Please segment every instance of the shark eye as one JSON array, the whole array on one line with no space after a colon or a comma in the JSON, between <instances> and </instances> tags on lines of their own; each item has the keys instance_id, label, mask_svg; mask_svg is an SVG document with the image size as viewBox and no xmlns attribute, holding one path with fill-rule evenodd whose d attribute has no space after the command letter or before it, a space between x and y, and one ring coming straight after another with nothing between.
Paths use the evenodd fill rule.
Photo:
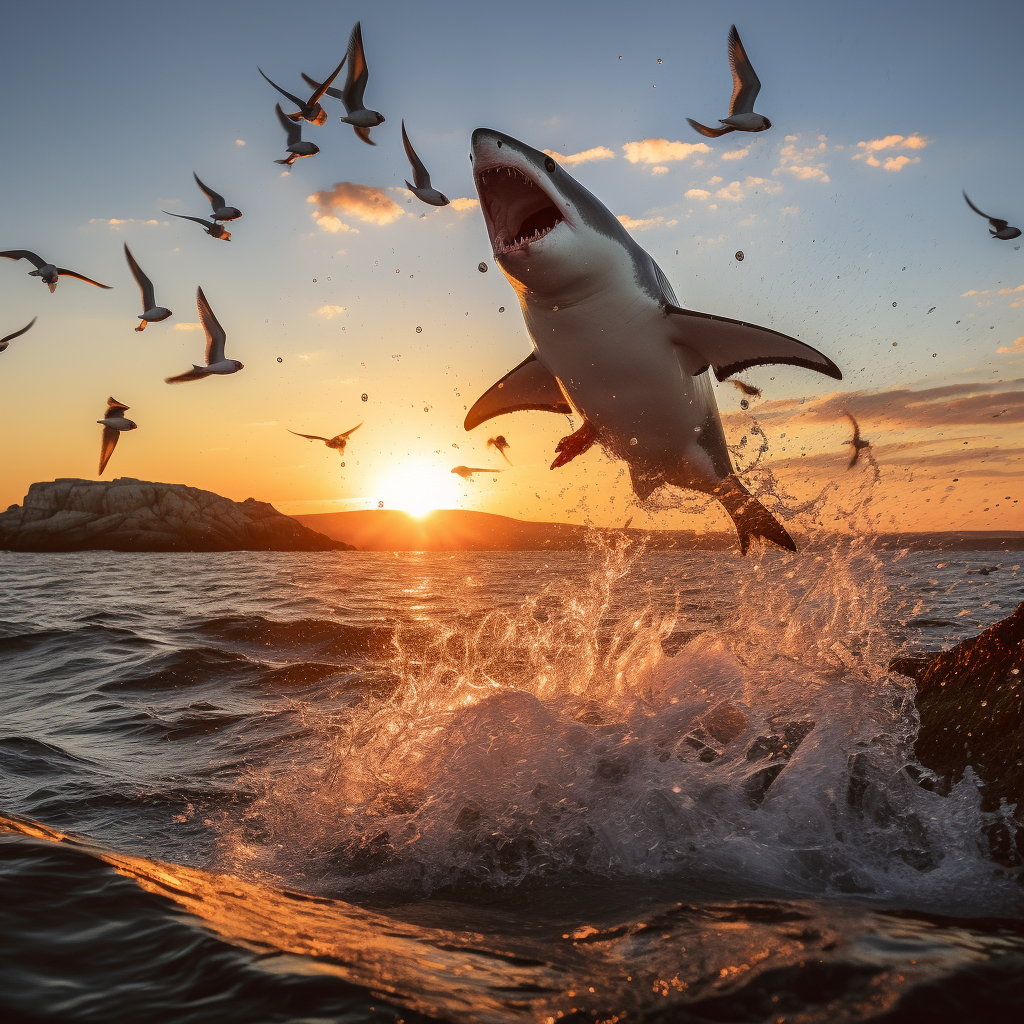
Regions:
<instances>
[{"instance_id":1,"label":"shark eye","mask_svg":"<svg viewBox=\"0 0 1024 1024\"><path fill-rule=\"evenodd\" d=\"M555 163L551 158L547 158L545 162L545 168L549 173L553 173L556 167Z\"/></svg>"}]
</instances>

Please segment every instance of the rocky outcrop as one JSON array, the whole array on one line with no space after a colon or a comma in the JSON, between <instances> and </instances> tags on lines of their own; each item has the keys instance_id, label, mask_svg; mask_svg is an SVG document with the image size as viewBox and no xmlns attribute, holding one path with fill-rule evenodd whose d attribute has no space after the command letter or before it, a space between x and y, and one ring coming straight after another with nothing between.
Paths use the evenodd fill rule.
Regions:
<instances>
[{"instance_id":1,"label":"rocky outcrop","mask_svg":"<svg viewBox=\"0 0 1024 1024\"><path fill-rule=\"evenodd\" d=\"M998 811L1002 801L1016 805L1015 817L1022 827L1015 832L998 825L988 835L994 857L1009 864L1024 861L1024 603L1014 613L981 633L931 658L896 659L889 668L916 679L918 692L915 700L921 723L914 750L920 762L938 777L938 788L945 792L963 777L969 766L979 779L983 811Z\"/></svg>"},{"instance_id":2,"label":"rocky outcrop","mask_svg":"<svg viewBox=\"0 0 1024 1024\"><path fill-rule=\"evenodd\" d=\"M22 506L14 505L0 516L0 550L40 552L99 550L162 552L234 551L239 550L293 551L353 550L352 546L317 533L276 510L272 505L249 498L239 503L200 488L122 478L104 482L67 478L32 484Z\"/></svg>"}]
</instances>

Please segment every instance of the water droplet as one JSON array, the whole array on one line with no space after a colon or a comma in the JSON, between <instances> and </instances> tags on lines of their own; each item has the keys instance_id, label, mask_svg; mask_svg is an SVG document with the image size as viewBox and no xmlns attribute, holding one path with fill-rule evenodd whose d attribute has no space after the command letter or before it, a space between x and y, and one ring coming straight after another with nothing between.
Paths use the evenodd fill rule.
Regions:
<instances>
[{"instance_id":1,"label":"water droplet","mask_svg":"<svg viewBox=\"0 0 1024 1024\"><path fill-rule=\"evenodd\" d=\"M486 262L481 261L478 265L478 271L482 273L486 273L488 269L488 266Z\"/></svg>"},{"instance_id":2,"label":"water droplet","mask_svg":"<svg viewBox=\"0 0 1024 1024\"><path fill-rule=\"evenodd\" d=\"M749 408L749 404L748 400L744 398L745 399L741 399L740 404L741 409L746 410Z\"/></svg>"},{"instance_id":3,"label":"water droplet","mask_svg":"<svg viewBox=\"0 0 1024 1024\"><path fill-rule=\"evenodd\" d=\"M366 402L368 401L368 397L367 393L363 393L361 396L361 401L365 403Z\"/></svg>"},{"instance_id":4,"label":"water droplet","mask_svg":"<svg viewBox=\"0 0 1024 1024\"><path fill-rule=\"evenodd\" d=\"M453 443L452 446L453 448L458 449L459 447L457 443Z\"/></svg>"},{"instance_id":5,"label":"water droplet","mask_svg":"<svg viewBox=\"0 0 1024 1024\"><path fill-rule=\"evenodd\" d=\"M429 412L429 407L425 405L423 410L425 413Z\"/></svg>"},{"instance_id":6,"label":"water droplet","mask_svg":"<svg viewBox=\"0 0 1024 1024\"><path fill-rule=\"evenodd\" d=\"M327 279L330 282L332 279L329 275Z\"/></svg>"},{"instance_id":7,"label":"water droplet","mask_svg":"<svg viewBox=\"0 0 1024 1024\"><path fill-rule=\"evenodd\" d=\"M500 312L498 313L502 313L505 311L505 307L504 306L500 306L498 311Z\"/></svg>"},{"instance_id":8,"label":"water droplet","mask_svg":"<svg viewBox=\"0 0 1024 1024\"><path fill-rule=\"evenodd\" d=\"M892 347L897 347L898 343L894 341L892 344Z\"/></svg>"},{"instance_id":9,"label":"water droplet","mask_svg":"<svg viewBox=\"0 0 1024 1024\"><path fill-rule=\"evenodd\" d=\"M738 262L742 262L745 259L743 251L737 251L735 254L735 258Z\"/></svg>"},{"instance_id":10,"label":"water droplet","mask_svg":"<svg viewBox=\"0 0 1024 1024\"><path fill-rule=\"evenodd\" d=\"M396 274L400 274L400 269L396 269L395 272Z\"/></svg>"},{"instance_id":11,"label":"water droplet","mask_svg":"<svg viewBox=\"0 0 1024 1024\"><path fill-rule=\"evenodd\" d=\"M313 283L317 283L317 279L315 278L311 280Z\"/></svg>"},{"instance_id":12,"label":"water droplet","mask_svg":"<svg viewBox=\"0 0 1024 1024\"><path fill-rule=\"evenodd\" d=\"M277 361L278 363L282 363L283 362L283 358L281 357L277 357Z\"/></svg>"},{"instance_id":13,"label":"water droplet","mask_svg":"<svg viewBox=\"0 0 1024 1024\"><path fill-rule=\"evenodd\" d=\"M664 61L660 58L657 58L657 62L658 64L662 64L663 62Z\"/></svg>"},{"instance_id":14,"label":"water droplet","mask_svg":"<svg viewBox=\"0 0 1024 1024\"><path fill-rule=\"evenodd\" d=\"M346 464L343 460L341 463L341 467L344 468Z\"/></svg>"},{"instance_id":15,"label":"water droplet","mask_svg":"<svg viewBox=\"0 0 1024 1024\"><path fill-rule=\"evenodd\" d=\"M378 501L378 508L380 509L384 508L384 502L382 501Z\"/></svg>"},{"instance_id":16,"label":"water droplet","mask_svg":"<svg viewBox=\"0 0 1024 1024\"><path fill-rule=\"evenodd\" d=\"M937 357L937 353L933 353L932 358L936 358Z\"/></svg>"},{"instance_id":17,"label":"water droplet","mask_svg":"<svg viewBox=\"0 0 1024 1024\"><path fill-rule=\"evenodd\" d=\"M618 57L619 60L622 60L624 56L620 55Z\"/></svg>"},{"instance_id":18,"label":"water droplet","mask_svg":"<svg viewBox=\"0 0 1024 1024\"><path fill-rule=\"evenodd\" d=\"M633 437L632 439L631 437L630 442L629 442L631 446L636 446L638 442L637 438Z\"/></svg>"},{"instance_id":19,"label":"water droplet","mask_svg":"<svg viewBox=\"0 0 1024 1024\"><path fill-rule=\"evenodd\" d=\"M415 329L416 333L422 333L422 327L418 325Z\"/></svg>"},{"instance_id":20,"label":"water droplet","mask_svg":"<svg viewBox=\"0 0 1024 1024\"><path fill-rule=\"evenodd\" d=\"M897 302L894 301L892 304L892 306L895 308L897 306Z\"/></svg>"}]
</instances>

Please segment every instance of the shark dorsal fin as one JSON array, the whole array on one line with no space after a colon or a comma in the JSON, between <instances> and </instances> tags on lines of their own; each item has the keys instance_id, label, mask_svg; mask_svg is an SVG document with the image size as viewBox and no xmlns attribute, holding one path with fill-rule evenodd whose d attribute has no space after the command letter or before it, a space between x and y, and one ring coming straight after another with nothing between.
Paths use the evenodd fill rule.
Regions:
<instances>
[{"instance_id":1,"label":"shark dorsal fin","mask_svg":"<svg viewBox=\"0 0 1024 1024\"><path fill-rule=\"evenodd\" d=\"M537 359L534 353L527 358L482 395L469 411L465 420L465 429L470 430L495 416L516 411L533 410L570 414L572 409L556 379Z\"/></svg>"},{"instance_id":2,"label":"shark dorsal fin","mask_svg":"<svg viewBox=\"0 0 1024 1024\"><path fill-rule=\"evenodd\" d=\"M805 343L771 329L716 315L685 309L666 301L665 311L675 322L673 341L688 353L683 363L688 372L695 376L712 366L719 381L750 366L769 364L791 364L814 370L838 380L842 380L842 373L832 360Z\"/></svg>"}]
</instances>

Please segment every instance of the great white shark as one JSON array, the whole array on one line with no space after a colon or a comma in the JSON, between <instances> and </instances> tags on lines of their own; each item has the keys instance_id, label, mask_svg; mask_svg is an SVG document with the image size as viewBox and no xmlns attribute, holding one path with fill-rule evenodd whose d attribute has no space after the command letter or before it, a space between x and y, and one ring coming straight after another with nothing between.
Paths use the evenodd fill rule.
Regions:
<instances>
[{"instance_id":1,"label":"great white shark","mask_svg":"<svg viewBox=\"0 0 1024 1024\"><path fill-rule=\"evenodd\" d=\"M535 351L494 385L470 408L464 424L467 431L498 415L527 409L580 415L584 425L560 442L552 469L564 464L597 442L610 456L627 462L634 492L642 502L665 482L714 496L734 520L744 554L755 536L792 550L796 547L784 527L746 489L734 471L709 376L712 369L719 381L750 366L779 363L799 365L842 380L842 373L829 358L799 340L770 329L721 316L683 308L661 268L604 205L548 155L496 130L479 128L473 132L471 157L475 182L495 261L516 291Z\"/></svg>"}]
</instances>

